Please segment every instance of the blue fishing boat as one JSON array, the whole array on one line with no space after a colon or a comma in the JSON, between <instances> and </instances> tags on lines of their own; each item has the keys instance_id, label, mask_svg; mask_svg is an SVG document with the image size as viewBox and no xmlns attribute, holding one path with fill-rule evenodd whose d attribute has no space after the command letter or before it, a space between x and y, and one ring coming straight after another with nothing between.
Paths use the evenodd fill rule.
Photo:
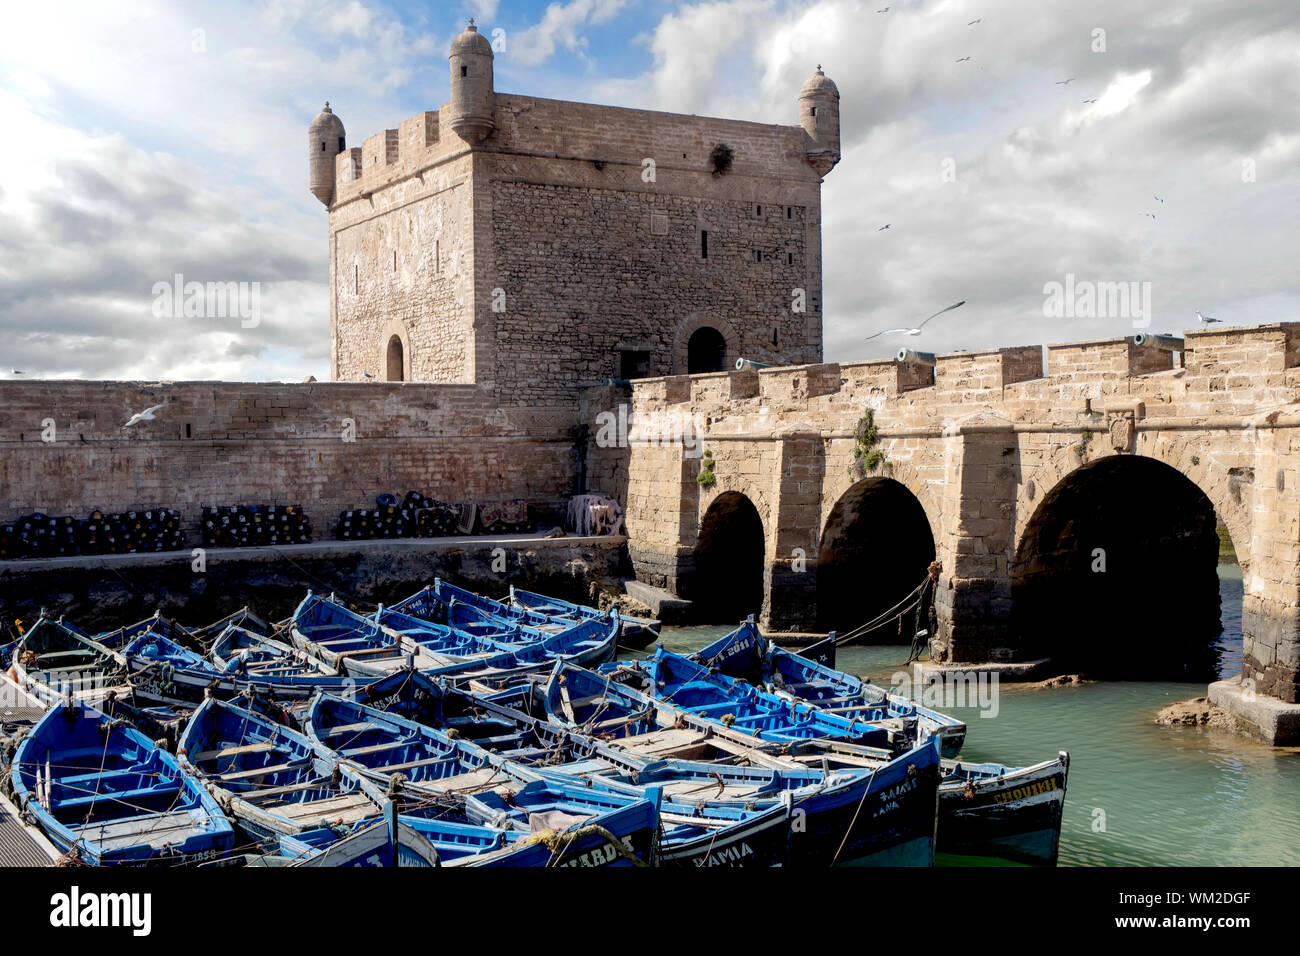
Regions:
<instances>
[{"instance_id":1,"label":"blue fishing boat","mask_svg":"<svg viewBox=\"0 0 1300 956\"><path fill-rule=\"evenodd\" d=\"M657 862L659 793L652 788L643 797L602 791L539 778L526 783L521 780L511 786L481 791L465 798L477 813L504 824L504 845L499 849L462 857L445 864L451 866L492 867L610 867L653 866ZM404 814L401 821L424 833L421 819ZM434 815L429 824L436 831L444 826Z\"/></svg>"},{"instance_id":2,"label":"blue fishing boat","mask_svg":"<svg viewBox=\"0 0 1300 956\"><path fill-rule=\"evenodd\" d=\"M572 622L534 624L523 621L499 618L482 609L453 600L448 608L448 625L437 625L409 614L381 607L374 617L376 621L438 652L457 654L479 667L486 666L521 668L528 665L564 659L590 667L614 658L617 650L617 638L621 620L616 612L604 618ZM513 654L513 660L504 664L498 657L502 654Z\"/></svg>"},{"instance_id":3,"label":"blue fishing boat","mask_svg":"<svg viewBox=\"0 0 1300 956\"><path fill-rule=\"evenodd\" d=\"M48 707L71 695L73 699L93 704L102 701L108 694L125 695L131 691L127 681L125 660L121 654L93 639L74 626L42 616L23 636L13 650L7 672L12 681Z\"/></svg>"},{"instance_id":4,"label":"blue fishing boat","mask_svg":"<svg viewBox=\"0 0 1300 956\"><path fill-rule=\"evenodd\" d=\"M816 866L855 860L872 865L932 865L935 845L935 827L940 770L937 742L931 739L897 752L858 745L856 751L873 756L872 765L826 774L821 789L792 803L788 862L792 865ZM667 698L654 697L614 681L611 677L560 663L542 693L551 718L639 755L683 751L698 745L700 730L706 730L714 747L733 747L735 755L755 764L770 759L772 767L799 769L783 755L807 742L826 742L826 737L800 737L785 732L763 740L764 727L752 723L742 732L739 720L729 722L716 713L678 705ZM720 765L713 769L724 775L731 769Z\"/></svg>"},{"instance_id":5,"label":"blue fishing boat","mask_svg":"<svg viewBox=\"0 0 1300 956\"><path fill-rule=\"evenodd\" d=\"M392 605L392 609L433 623L450 624L449 614L453 604L473 608L503 620L529 624L539 628L549 627L558 634L567 624L552 624L545 615L531 612L453 585L436 577L433 584Z\"/></svg>"},{"instance_id":6,"label":"blue fishing boat","mask_svg":"<svg viewBox=\"0 0 1300 956\"><path fill-rule=\"evenodd\" d=\"M146 633L154 633L182 643L186 642L190 636L190 631L174 620L163 616L159 610L153 616L123 627L96 633L92 639L118 652L135 638Z\"/></svg>"},{"instance_id":7,"label":"blue fishing boat","mask_svg":"<svg viewBox=\"0 0 1300 956\"><path fill-rule=\"evenodd\" d=\"M937 849L940 853L997 858L1035 865L1053 866L1057 859L1070 760L1068 752L1062 751L1055 758L1028 767L1011 767L995 763L975 763L946 759L941 761ZM827 768L868 768L879 765L880 755L870 749L838 741L810 738L786 749L783 758L806 766Z\"/></svg>"},{"instance_id":8,"label":"blue fishing boat","mask_svg":"<svg viewBox=\"0 0 1300 956\"><path fill-rule=\"evenodd\" d=\"M788 860L790 792L824 783L825 776L814 770L785 771L686 761L631 761L613 748L597 746L585 760L540 767L538 773L558 779L578 779L588 786L634 795L652 786L661 791L659 866L700 868L709 867L751 868L784 865Z\"/></svg>"},{"instance_id":9,"label":"blue fishing boat","mask_svg":"<svg viewBox=\"0 0 1300 956\"><path fill-rule=\"evenodd\" d=\"M259 713L211 697L196 709L179 740L178 755L183 766L201 780L243 827L259 837L300 833L324 826L347 827L382 813L382 801L352 770L324 754L307 738Z\"/></svg>"},{"instance_id":10,"label":"blue fishing boat","mask_svg":"<svg viewBox=\"0 0 1300 956\"><path fill-rule=\"evenodd\" d=\"M276 680L287 677L340 677L338 670L322 663L313 657L283 641L237 624L232 623L213 640L206 656L222 672L237 672L251 679L262 678Z\"/></svg>"},{"instance_id":11,"label":"blue fishing boat","mask_svg":"<svg viewBox=\"0 0 1300 956\"><path fill-rule=\"evenodd\" d=\"M800 654L785 650L764 639L752 618L690 657L713 672L746 681L801 706L812 705L827 713L867 720L915 719L922 736L937 737L942 757L956 757L964 744L966 725L960 720L930 709L826 664L810 659L818 653L813 647Z\"/></svg>"},{"instance_id":12,"label":"blue fishing boat","mask_svg":"<svg viewBox=\"0 0 1300 956\"><path fill-rule=\"evenodd\" d=\"M501 776L499 761L493 763L489 752L392 713L340 698L322 694L313 698L303 724L306 736L377 783L386 784L397 774L401 773L403 786L413 791L437 795L451 788L458 791Z\"/></svg>"},{"instance_id":13,"label":"blue fishing boat","mask_svg":"<svg viewBox=\"0 0 1300 956\"><path fill-rule=\"evenodd\" d=\"M78 702L55 705L18 745L9 771L14 802L59 849L90 865L191 863L228 855L234 844L234 831L215 800L181 766L176 759L123 721Z\"/></svg>"},{"instance_id":14,"label":"blue fishing boat","mask_svg":"<svg viewBox=\"0 0 1300 956\"><path fill-rule=\"evenodd\" d=\"M571 604L520 591L521 600L517 602L512 597L506 602L482 596L439 579L392 607L397 610L424 620L460 627L471 618L466 609L471 609L493 620L511 622L545 633L560 634L583 622L602 622L607 625L613 623L617 609L602 612L594 608ZM640 642L646 624L658 626L658 622L648 622L617 614L618 631L615 637L616 645L643 647L648 641ZM628 644L628 633L634 633L636 643ZM536 602L537 608L528 606L527 601ZM583 660L585 666L593 661ZM629 620L636 622L629 628Z\"/></svg>"},{"instance_id":15,"label":"blue fishing boat","mask_svg":"<svg viewBox=\"0 0 1300 956\"><path fill-rule=\"evenodd\" d=\"M994 763L944 762L939 806L938 849L944 853L992 857L1030 864L1052 866L1057 862L1069 766L1069 754L1062 750L1056 758L1028 767L1016 768Z\"/></svg>"},{"instance_id":16,"label":"blue fishing boat","mask_svg":"<svg viewBox=\"0 0 1300 956\"><path fill-rule=\"evenodd\" d=\"M595 608L565 601L511 586L509 596L510 604L522 610L543 615L553 621L603 619L608 613ZM621 614L622 626L619 637L619 645L634 650L642 650L655 641L660 631L660 622L654 619Z\"/></svg>"},{"instance_id":17,"label":"blue fishing boat","mask_svg":"<svg viewBox=\"0 0 1300 956\"><path fill-rule=\"evenodd\" d=\"M353 676L374 677L405 668L411 663L420 670L463 664L473 655L479 660L501 655L498 647L485 650L468 635L458 634L448 628L419 621L404 631L355 613L330 600L309 592L292 617L290 632L293 644L327 666ZM431 650L429 643L439 647L438 651Z\"/></svg>"},{"instance_id":18,"label":"blue fishing boat","mask_svg":"<svg viewBox=\"0 0 1300 956\"><path fill-rule=\"evenodd\" d=\"M471 743L393 714L340 698L322 695L313 700L305 724L306 733L321 749L387 789L388 796L403 808L402 822L429 837L436 847L447 840L447 823L490 824L503 830L499 848L452 862L448 865L555 865L571 858L577 865L599 865L646 860L651 846L642 830L654 831L654 796L643 793L590 792L571 783L538 776L513 761Z\"/></svg>"},{"instance_id":19,"label":"blue fishing boat","mask_svg":"<svg viewBox=\"0 0 1300 956\"><path fill-rule=\"evenodd\" d=\"M843 740L881 747L896 746L914 737L915 726L902 721L891 721L884 708L858 708L844 714L829 712L806 702L798 702L715 671L705 665L659 648L653 657L638 661L603 665L599 673L612 681L632 684L656 699L668 700L681 709L724 722L742 732L751 733L763 740L790 740L813 737ZM555 688L563 705L564 686Z\"/></svg>"},{"instance_id":20,"label":"blue fishing boat","mask_svg":"<svg viewBox=\"0 0 1300 956\"><path fill-rule=\"evenodd\" d=\"M341 837L335 828L324 827L293 835L281 835L274 864L264 859L263 865L285 865L299 867L371 868L376 867L436 867L442 865L442 855L428 837L397 819L395 808L392 804L386 804L383 819L357 824L352 831ZM466 833L461 841L449 847L444 843L443 852L461 850L463 846L476 847L479 852L492 842L492 833L482 828L465 828L465 830L485 830L481 833Z\"/></svg>"},{"instance_id":21,"label":"blue fishing boat","mask_svg":"<svg viewBox=\"0 0 1300 956\"><path fill-rule=\"evenodd\" d=\"M216 645L233 654L222 665L163 636L147 632L134 638L122 651L134 694L141 701L194 709L210 695L224 700L247 696L279 702L305 701L323 687L338 693L348 693L360 683L359 679L331 674L317 662L301 652L284 645L253 636L257 649L246 648L238 653L231 652L231 645L244 639L230 637L235 633L247 633L232 624Z\"/></svg>"}]
</instances>

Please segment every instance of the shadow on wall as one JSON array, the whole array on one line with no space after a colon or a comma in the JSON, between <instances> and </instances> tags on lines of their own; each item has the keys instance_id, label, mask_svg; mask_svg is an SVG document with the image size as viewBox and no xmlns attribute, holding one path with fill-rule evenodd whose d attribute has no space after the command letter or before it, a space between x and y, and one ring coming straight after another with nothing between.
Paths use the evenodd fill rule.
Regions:
<instances>
[{"instance_id":1,"label":"shadow on wall","mask_svg":"<svg viewBox=\"0 0 1300 956\"><path fill-rule=\"evenodd\" d=\"M925 578L928 566L935 558L935 544L929 521L919 500L900 482L886 477L868 477L853 484L834 505L823 531L817 566L818 630L845 633L880 615L904 598ZM864 636L865 643L911 642L914 626L913 615L907 614L900 633L896 619Z\"/></svg>"},{"instance_id":2,"label":"shadow on wall","mask_svg":"<svg viewBox=\"0 0 1300 956\"><path fill-rule=\"evenodd\" d=\"M679 583L680 596L694 601L693 616L698 623L736 623L751 614L759 617L763 607L765 538L761 517L749 498L737 492L724 492L710 505L701 522L693 572Z\"/></svg>"}]
</instances>

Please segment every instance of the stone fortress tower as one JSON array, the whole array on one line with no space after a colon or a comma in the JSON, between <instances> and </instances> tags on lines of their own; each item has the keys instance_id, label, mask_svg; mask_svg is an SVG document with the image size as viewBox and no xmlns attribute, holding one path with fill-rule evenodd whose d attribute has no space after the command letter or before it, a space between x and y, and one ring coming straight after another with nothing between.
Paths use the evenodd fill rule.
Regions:
<instances>
[{"instance_id":1,"label":"stone fortress tower","mask_svg":"<svg viewBox=\"0 0 1300 956\"><path fill-rule=\"evenodd\" d=\"M553 100L494 91L492 45L471 23L450 45L450 102L347 148L341 120L326 107L309 129L310 189L330 211L332 379L339 381L375 380L473 384L495 390L500 405L570 405L583 387L610 378L623 379L727 369L740 357L769 364L814 363L822 358L820 182L839 160L839 91L819 69L799 93L799 126L781 126Z\"/></svg>"}]
</instances>

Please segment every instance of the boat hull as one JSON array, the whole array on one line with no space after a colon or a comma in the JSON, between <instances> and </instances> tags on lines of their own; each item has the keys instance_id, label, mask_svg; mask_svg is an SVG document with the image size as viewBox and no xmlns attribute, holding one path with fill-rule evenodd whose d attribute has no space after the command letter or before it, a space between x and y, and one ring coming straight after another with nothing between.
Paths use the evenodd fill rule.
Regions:
<instances>
[{"instance_id":1,"label":"boat hull","mask_svg":"<svg viewBox=\"0 0 1300 956\"><path fill-rule=\"evenodd\" d=\"M599 827L587 826L559 836L538 834L503 849L454 861L448 865L500 867L572 867L577 868L626 867L652 864L655 857L655 842L658 825L657 807L650 800L640 800L620 809L599 815Z\"/></svg>"},{"instance_id":2,"label":"boat hull","mask_svg":"<svg viewBox=\"0 0 1300 956\"><path fill-rule=\"evenodd\" d=\"M802 802L795 800L791 808L790 866L815 867L850 863L863 866L932 866L934 861L938 791L940 775L937 745L932 740L877 770L866 785L830 788Z\"/></svg>"},{"instance_id":3,"label":"boat hull","mask_svg":"<svg viewBox=\"0 0 1300 956\"><path fill-rule=\"evenodd\" d=\"M940 788L937 850L941 853L993 857L1035 865L1053 866L1057 860L1069 764L1068 755L1063 753L1057 760L1011 772L1005 776L976 782L970 790L961 782L946 783Z\"/></svg>"},{"instance_id":4,"label":"boat hull","mask_svg":"<svg viewBox=\"0 0 1300 956\"><path fill-rule=\"evenodd\" d=\"M783 864L787 858L789 838L789 810L782 804L777 804L769 811L739 825L728 827L715 834L707 834L679 844L667 843L661 848L659 865L670 868L764 868Z\"/></svg>"}]
</instances>

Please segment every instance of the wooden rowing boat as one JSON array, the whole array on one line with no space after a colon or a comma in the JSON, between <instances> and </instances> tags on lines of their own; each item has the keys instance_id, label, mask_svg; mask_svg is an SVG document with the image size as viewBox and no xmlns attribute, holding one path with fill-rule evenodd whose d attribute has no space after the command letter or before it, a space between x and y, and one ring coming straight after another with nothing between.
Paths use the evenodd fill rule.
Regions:
<instances>
[{"instance_id":1,"label":"wooden rowing boat","mask_svg":"<svg viewBox=\"0 0 1300 956\"><path fill-rule=\"evenodd\" d=\"M365 786L356 772L321 754L308 738L256 712L211 697L196 709L179 740L178 755L184 767L198 777L244 827L259 837L300 833L323 826L348 827L381 813L381 799Z\"/></svg>"},{"instance_id":2,"label":"wooden rowing boat","mask_svg":"<svg viewBox=\"0 0 1300 956\"><path fill-rule=\"evenodd\" d=\"M216 802L178 761L124 721L78 702L54 706L18 745L9 771L14 801L59 849L90 865L191 863L228 855L234 844L233 829Z\"/></svg>"},{"instance_id":3,"label":"wooden rowing boat","mask_svg":"<svg viewBox=\"0 0 1300 956\"><path fill-rule=\"evenodd\" d=\"M752 618L690 657L713 672L740 679L799 704L812 704L827 712L864 719L907 719L916 721L921 735L937 737L942 757L955 757L961 750L967 733L964 722L928 708L812 658L817 653L815 648L806 649L803 654L791 652L765 640Z\"/></svg>"}]
</instances>

